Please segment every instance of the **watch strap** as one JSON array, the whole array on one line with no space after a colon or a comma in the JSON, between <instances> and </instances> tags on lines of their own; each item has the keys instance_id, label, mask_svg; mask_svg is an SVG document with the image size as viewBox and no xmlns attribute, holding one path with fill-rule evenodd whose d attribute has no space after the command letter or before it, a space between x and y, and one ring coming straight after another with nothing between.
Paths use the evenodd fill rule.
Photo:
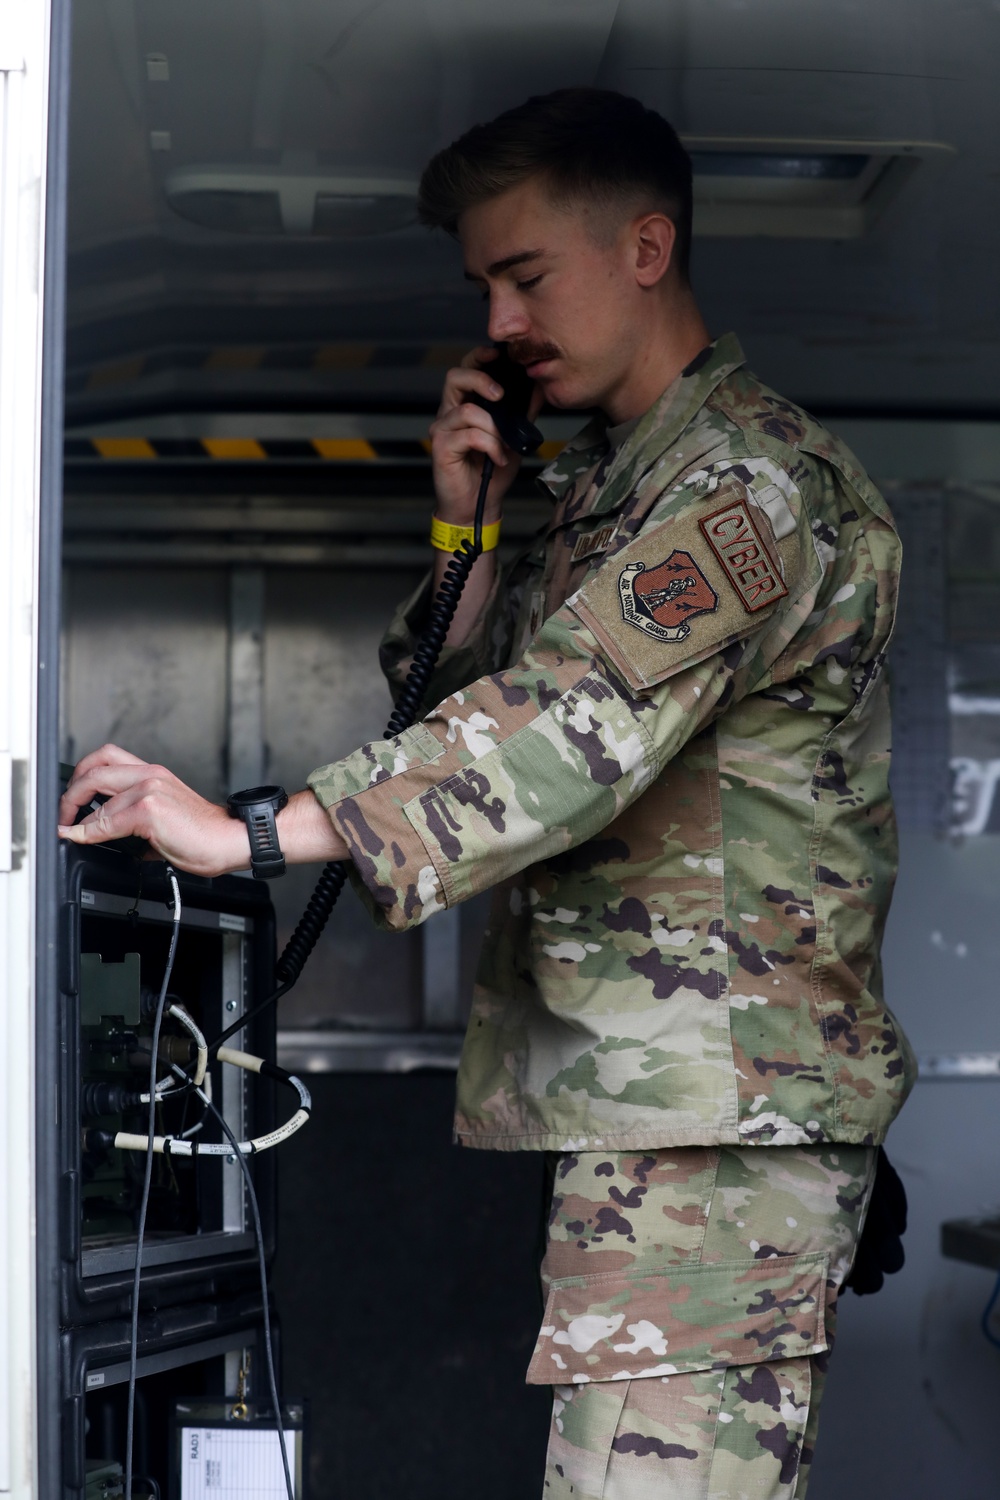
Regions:
<instances>
[{"instance_id":1,"label":"watch strap","mask_svg":"<svg viewBox=\"0 0 1000 1500\"><path fill-rule=\"evenodd\" d=\"M258 879L275 878L285 873L286 861L281 849L276 826L276 814L288 803L287 795L282 788L260 788L262 794L258 799L245 792L232 795L227 802L230 815L241 819L246 827L250 848L252 875Z\"/></svg>"}]
</instances>

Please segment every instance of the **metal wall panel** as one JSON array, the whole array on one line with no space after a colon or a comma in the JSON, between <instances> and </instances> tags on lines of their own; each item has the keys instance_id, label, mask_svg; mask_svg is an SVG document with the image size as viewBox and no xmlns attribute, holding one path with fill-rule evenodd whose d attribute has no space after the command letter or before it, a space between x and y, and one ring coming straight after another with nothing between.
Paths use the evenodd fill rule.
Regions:
<instances>
[{"instance_id":1,"label":"metal wall panel","mask_svg":"<svg viewBox=\"0 0 1000 1500\"><path fill-rule=\"evenodd\" d=\"M110 740L146 759L163 763L205 796L218 800L225 789L223 751L226 733L228 584L224 570L89 567L69 572L64 593L62 759L73 761Z\"/></svg>"},{"instance_id":2,"label":"metal wall panel","mask_svg":"<svg viewBox=\"0 0 1000 1500\"><path fill-rule=\"evenodd\" d=\"M308 772L380 736L391 711L390 695L378 667L377 647L393 605L414 587L417 576L389 569L325 570L275 570L267 573L265 596L263 720L267 751L266 776L291 788L304 786ZM419 1023L420 1006L421 933L389 934L376 929L348 888L296 988L282 1004L281 1027L321 1027L335 1020L359 1026L405 1028ZM280 943L286 940L309 895L318 870L310 866L292 870L275 888Z\"/></svg>"}]
</instances>

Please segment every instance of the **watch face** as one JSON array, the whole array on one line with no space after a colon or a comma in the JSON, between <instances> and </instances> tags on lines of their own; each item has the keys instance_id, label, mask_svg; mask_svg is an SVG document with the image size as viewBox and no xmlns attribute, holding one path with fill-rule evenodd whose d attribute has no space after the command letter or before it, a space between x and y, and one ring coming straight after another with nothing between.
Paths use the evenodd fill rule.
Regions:
<instances>
[{"instance_id":1,"label":"watch face","mask_svg":"<svg viewBox=\"0 0 1000 1500\"><path fill-rule=\"evenodd\" d=\"M280 808L287 802L287 795L284 788L278 785L266 785L247 789L232 793L228 799L229 805L240 808L248 807L259 804L273 803Z\"/></svg>"}]
</instances>

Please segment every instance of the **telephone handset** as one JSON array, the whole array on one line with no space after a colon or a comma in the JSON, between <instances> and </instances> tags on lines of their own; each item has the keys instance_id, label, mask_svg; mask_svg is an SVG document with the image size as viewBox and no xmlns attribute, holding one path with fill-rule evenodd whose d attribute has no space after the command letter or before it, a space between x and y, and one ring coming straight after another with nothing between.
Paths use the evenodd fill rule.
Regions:
<instances>
[{"instance_id":1,"label":"telephone handset","mask_svg":"<svg viewBox=\"0 0 1000 1500\"><path fill-rule=\"evenodd\" d=\"M491 458L484 456L477 500L473 540L465 540L453 555L430 608L426 626L384 735L392 738L413 724L419 717L427 690L465 584L482 549L482 527L487 491L495 469ZM322 933L347 878L347 864L332 860L325 865L308 904L275 967L280 986L270 997L231 1025L211 1044L212 1055L259 1010L275 1002L294 985ZM523 457L535 452L543 440L542 432L526 417L534 386L523 367L513 361L501 343L499 357L485 367L504 391L504 397L494 403L475 394L470 398L489 412L504 443Z\"/></svg>"},{"instance_id":2,"label":"telephone handset","mask_svg":"<svg viewBox=\"0 0 1000 1500\"><path fill-rule=\"evenodd\" d=\"M482 368L503 388L504 396L494 402L474 392L467 398L488 412L493 419L500 437L507 446L523 457L535 453L543 440L543 434L526 416L535 387L524 367L511 358L504 344L495 345L499 352L498 357Z\"/></svg>"}]
</instances>

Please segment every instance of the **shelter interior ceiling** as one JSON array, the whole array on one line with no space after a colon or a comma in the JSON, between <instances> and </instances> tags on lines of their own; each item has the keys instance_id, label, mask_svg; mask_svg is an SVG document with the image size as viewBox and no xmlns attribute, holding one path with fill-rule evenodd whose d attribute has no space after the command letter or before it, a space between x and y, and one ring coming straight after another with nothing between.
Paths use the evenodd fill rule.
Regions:
<instances>
[{"instance_id":1,"label":"shelter interior ceiling","mask_svg":"<svg viewBox=\"0 0 1000 1500\"><path fill-rule=\"evenodd\" d=\"M1000 95L994 75L1000 48L1000 3L990 0L710 0L382 0L76 0L70 133L68 409L71 424L129 413L205 409L336 410L347 402L421 410L432 401L451 350L481 338L484 314L477 294L462 282L456 246L416 225L338 238L289 233L234 234L182 219L167 201L170 174L209 163L416 178L428 156L463 130L534 93L576 82L618 88L659 109L686 135L932 142L955 148L949 161L915 177L869 234L857 239L699 238L693 277L713 331L736 328L757 371L772 384L820 410L996 414L1000 289L995 269L1000 251Z\"/></svg>"}]
</instances>

